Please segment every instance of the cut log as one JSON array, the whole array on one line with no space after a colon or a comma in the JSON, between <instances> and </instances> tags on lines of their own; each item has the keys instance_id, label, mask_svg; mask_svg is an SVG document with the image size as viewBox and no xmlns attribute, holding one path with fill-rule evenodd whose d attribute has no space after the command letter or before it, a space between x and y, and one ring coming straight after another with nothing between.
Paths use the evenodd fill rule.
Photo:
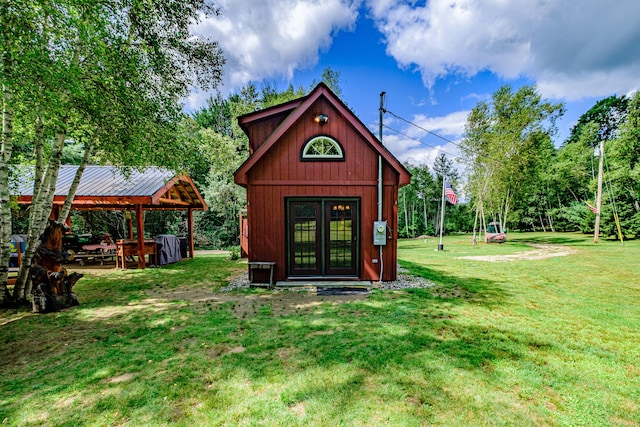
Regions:
<instances>
[{"instance_id":1,"label":"cut log","mask_svg":"<svg viewBox=\"0 0 640 427\"><path fill-rule=\"evenodd\" d=\"M40 243L34 256L34 260L29 272L32 283L33 295L33 312L40 313L55 311L80 304L76 296L71 289L83 275L75 272L69 275L67 271L61 264L67 258L62 247L63 243L62 239L63 233L69 229L65 224L50 220L48 225L40 239Z\"/></svg>"}]
</instances>

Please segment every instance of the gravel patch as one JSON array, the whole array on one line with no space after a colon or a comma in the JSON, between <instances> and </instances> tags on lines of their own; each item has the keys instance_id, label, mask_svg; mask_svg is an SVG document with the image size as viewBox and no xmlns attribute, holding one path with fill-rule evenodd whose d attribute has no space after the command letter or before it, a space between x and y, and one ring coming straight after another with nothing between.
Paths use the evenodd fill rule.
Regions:
<instances>
[{"instance_id":1,"label":"gravel patch","mask_svg":"<svg viewBox=\"0 0 640 427\"><path fill-rule=\"evenodd\" d=\"M372 282L372 287L377 289L386 290L396 290L422 288L428 288L436 285L424 278L407 274L407 270L400 267L398 267L397 281L377 282ZM245 271L235 278L227 285L220 289L221 292L227 292L235 289L250 288L250 282L248 278L248 272ZM306 291L306 288L301 288L300 291Z\"/></svg>"},{"instance_id":2,"label":"gravel patch","mask_svg":"<svg viewBox=\"0 0 640 427\"><path fill-rule=\"evenodd\" d=\"M225 286L220 289L221 292L227 292L236 289L249 288L250 284L247 271L245 271L239 275L231 281Z\"/></svg>"},{"instance_id":3,"label":"gravel patch","mask_svg":"<svg viewBox=\"0 0 640 427\"><path fill-rule=\"evenodd\" d=\"M435 286L435 284L421 277L417 276L410 275L405 273L398 273L396 281L383 282L373 285L377 288L384 290L397 290L417 288L427 288Z\"/></svg>"}]
</instances>

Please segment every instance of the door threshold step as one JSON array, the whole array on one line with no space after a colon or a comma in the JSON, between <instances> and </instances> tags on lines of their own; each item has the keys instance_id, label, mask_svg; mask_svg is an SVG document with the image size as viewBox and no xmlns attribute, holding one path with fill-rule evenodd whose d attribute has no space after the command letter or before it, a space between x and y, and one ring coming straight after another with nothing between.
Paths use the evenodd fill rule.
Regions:
<instances>
[{"instance_id":1,"label":"door threshold step","mask_svg":"<svg viewBox=\"0 0 640 427\"><path fill-rule=\"evenodd\" d=\"M372 281L350 280L339 280L335 281L323 280L298 280L294 281L277 281L275 285L276 288L349 288L372 288L373 286Z\"/></svg>"}]
</instances>

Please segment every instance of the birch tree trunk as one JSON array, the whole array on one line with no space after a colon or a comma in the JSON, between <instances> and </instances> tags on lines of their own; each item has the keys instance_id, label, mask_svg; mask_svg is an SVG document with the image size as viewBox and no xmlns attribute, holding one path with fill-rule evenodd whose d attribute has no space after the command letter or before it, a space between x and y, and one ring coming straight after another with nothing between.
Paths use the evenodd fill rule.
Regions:
<instances>
[{"instance_id":1,"label":"birch tree trunk","mask_svg":"<svg viewBox=\"0 0 640 427\"><path fill-rule=\"evenodd\" d=\"M425 230L425 234L427 234L427 230L428 220L427 215L426 200L426 196L423 196L423 213Z\"/></svg>"},{"instance_id":2,"label":"birch tree trunk","mask_svg":"<svg viewBox=\"0 0 640 427\"><path fill-rule=\"evenodd\" d=\"M483 230L484 238L484 242L487 243L487 232L486 217L484 212L484 208L482 202L481 203L480 207L481 213L481 217Z\"/></svg>"},{"instance_id":3,"label":"birch tree trunk","mask_svg":"<svg viewBox=\"0 0 640 427\"><path fill-rule=\"evenodd\" d=\"M63 147L66 134L66 129L60 129L56 133L53 150L47 166L46 171L42 176L42 182L34 181L34 187L29 226L27 245L15 286L13 296L14 300L23 302L26 301L31 292L31 285L29 281L29 272L34 254L40 242L39 237L43 232L46 226L52 207L56 184L61 161Z\"/></svg>"},{"instance_id":4,"label":"birch tree trunk","mask_svg":"<svg viewBox=\"0 0 640 427\"><path fill-rule=\"evenodd\" d=\"M501 219L501 232L507 232L505 231L506 229L507 217L509 210L510 191L508 188L507 193L507 195L505 199L504 214L502 218Z\"/></svg>"},{"instance_id":5,"label":"birch tree trunk","mask_svg":"<svg viewBox=\"0 0 640 427\"><path fill-rule=\"evenodd\" d=\"M34 190L32 199L35 199L36 195L36 189L35 182L39 183L42 182L44 171L44 127L41 116L39 114L36 119L35 128L35 145L34 149L35 159L34 182Z\"/></svg>"},{"instance_id":6,"label":"birch tree trunk","mask_svg":"<svg viewBox=\"0 0 640 427\"><path fill-rule=\"evenodd\" d=\"M543 232L547 233L546 232L546 230L543 220L541 213L539 211L539 219L541 226L543 230Z\"/></svg>"},{"instance_id":7,"label":"birch tree trunk","mask_svg":"<svg viewBox=\"0 0 640 427\"><path fill-rule=\"evenodd\" d=\"M412 201L411 206L411 238L415 237L416 223L416 210L415 201Z\"/></svg>"},{"instance_id":8,"label":"birch tree trunk","mask_svg":"<svg viewBox=\"0 0 640 427\"><path fill-rule=\"evenodd\" d=\"M12 220L10 200L9 177L8 165L12 154L13 142L13 112L11 106L11 93L7 87L3 84L2 89L2 138L0 158L0 241L1 245L0 252L0 305L6 303L9 296L7 287L8 275L8 270L10 259L10 240Z\"/></svg>"},{"instance_id":9,"label":"birch tree trunk","mask_svg":"<svg viewBox=\"0 0 640 427\"><path fill-rule=\"evenodd\" d=\"M93 138L90 138L89 141L85 147L83 158L80 165L77 170L73 181L71 185L64 204L58 216L57 220L64 223L69 215L74 198L80 181L87 164L94 145Z\"/></svg>"},{"instance_id":10,"label":"birch tree trunk","mask_svg":"<svg viewBox=\"0 0 640 427\"><path fill-rule=\"evenodd\" d=\"M477 244L476 231L477 226L478 222L479 210L479 206L476 207L476 211L473 229L473 237L472 244L475 245Z\"/></svg>"}]
</instances>

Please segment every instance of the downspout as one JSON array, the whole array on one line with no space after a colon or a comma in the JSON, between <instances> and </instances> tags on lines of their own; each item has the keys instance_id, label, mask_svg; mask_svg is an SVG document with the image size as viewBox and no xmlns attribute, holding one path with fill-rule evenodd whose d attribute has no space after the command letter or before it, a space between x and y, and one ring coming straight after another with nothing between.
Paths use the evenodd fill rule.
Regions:
<instances>
[{"instance_id":1,"label":"downspout","mask_svg":"<svg viewBox=\"0 0 640 427\"><path fill-rule=\"evenodd\" d=\"M383 221L383 167L381 154L379 154L378 159L378 221ZM384 103L385 92L380 93L379 123L379 139L381 144L383 144L383 125ZM382 282L384 266L383 259L383 247L381 244L379 247L379 267L380 265L379 281Z\"/></svg>"}]
</instances>

